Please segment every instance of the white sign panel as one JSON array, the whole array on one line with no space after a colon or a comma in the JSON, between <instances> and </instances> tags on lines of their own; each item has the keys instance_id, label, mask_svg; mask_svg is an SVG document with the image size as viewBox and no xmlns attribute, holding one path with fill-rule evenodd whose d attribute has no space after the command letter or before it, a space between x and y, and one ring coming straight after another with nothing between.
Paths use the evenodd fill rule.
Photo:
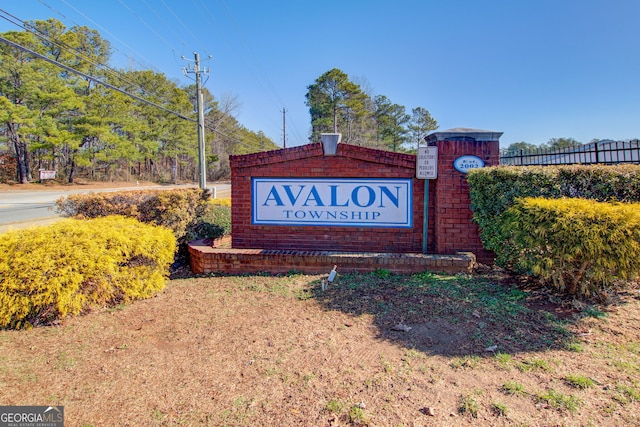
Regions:
<instances>
[{"instance_id":1,"label":"white sign panel","mask_svg":"<svg viewBox=\"0 0 640 427\"><path fill-rule=\"evenodd\" d=\"M480 158L476 156L468 155L458 157L454 161L454 168L458 171L466 174L471 169L479 168L483 168L485 165L484 161Z\"/></svg>"},{"instance_id":2,"label":"white sign panel","mask_svg":"<svg viewBox=\"0 0 640 427\"><path fill-rule=\"evenodd\" d=\"M416 177L420 179L437 179L438 153L438 148L434 146L428 146L426 147L419 147L416 159Z\"/></svg>"},{"instance_id":3,"label":"white sign panel","mask_svg":"<svg viewBox=\"0 0 640 427\"><path fill-rule=\"evenodd\" d=\"M412 227L412 179L329 178L325 179L301 178L252 178L252 224L261 225L328 226L393 227L408 228Z\"/></svg>"},{"instance_id":4,"label":"white sign panel","mask_svg":"<svg viewBox=\"0 0 640 427\"><path fill-rule=\"evenodd\" d=\"M56 177L56 172L57 171L53 170L54 171L41 169L40 168L39 173L40 180L55 179Z\"/></svg>"}]
</instances>

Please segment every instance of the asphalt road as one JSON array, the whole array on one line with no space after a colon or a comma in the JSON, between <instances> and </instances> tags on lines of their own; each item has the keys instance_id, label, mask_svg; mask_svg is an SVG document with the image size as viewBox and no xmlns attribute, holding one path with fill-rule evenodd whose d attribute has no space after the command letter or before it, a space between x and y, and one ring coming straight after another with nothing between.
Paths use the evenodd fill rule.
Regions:
<instances>
[{"instance_id":1,"label":"asphalt road","mask_svg":"<svg viewBox=\"0 0 640 427\"><path fill-rule=\"evenodd\" d=\"M176 186L153 186L80 190L76 189L72 190L16 190L0 191L0 233L10 229L23 228L35 225L45 225L63 218L54 211L55 201L61 197L76 194L96 192L108 192L147 189L160 189L183 188L188 187L183 185ZM230 197L230 184L217 184L208 185L217 198Z\"/></svg>"}]
</instances>

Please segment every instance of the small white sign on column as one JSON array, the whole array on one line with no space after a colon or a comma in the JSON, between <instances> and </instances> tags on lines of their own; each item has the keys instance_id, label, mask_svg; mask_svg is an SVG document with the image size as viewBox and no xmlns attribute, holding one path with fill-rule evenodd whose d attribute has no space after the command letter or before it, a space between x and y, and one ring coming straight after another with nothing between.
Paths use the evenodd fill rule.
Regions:
<instances>
[{"instance_id":1,"label":"small white sign on column","mask_svg":"<svg viewBox=\"0 0 640 427\"><path fill-rule=\"evenodd\" d=\"M426 146L424 147L418 147L418 153L416 159L416 177L419 179L437 179L438 159L438 148L435 146Z\"/></svg>"}]
</instances>

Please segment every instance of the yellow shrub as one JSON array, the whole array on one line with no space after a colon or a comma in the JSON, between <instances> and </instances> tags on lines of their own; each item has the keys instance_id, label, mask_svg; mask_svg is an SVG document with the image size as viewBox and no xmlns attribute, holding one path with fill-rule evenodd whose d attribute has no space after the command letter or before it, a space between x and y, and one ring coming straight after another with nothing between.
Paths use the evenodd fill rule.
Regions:
<instances>
[{"instance_id":1,"label":"yellow shrub","mask_svg":"<svg viewBox=\"0 0 640 427\"><path fill-rule=\"evenodd\" d=\"M179 241L183 243L189 227L195 224L206 209L210 195L201 189L187 189L127 191L108 193L75 194L56 200L56 210L64 216L94 218L112 215L120 215L135 218L144 223L151 223L172 229Z\"/></svg>"},{"instance_id":2,"label":"yellow shrub","mask_svg":"<svg viewBox=\"0 0 640 427\"><path fill-rule=\"evenodd\" d=\"M83 220L68 219L48 226L12 231L0 235L0 327L19 327L28 323L37 324L79 313L85 309L150 297L164 288L176 246L176 239L172 231L166 228L142 223L134 219L117 216L110 216L95 219Z\"/></svg>"},{"instance_id":3,"label":"yellow shrub","mask_svg":"<svg viewBox=\"0 0 640 427\"><path fill-rule=\"evenodd\" d=\"M513 248L518 248L518 258L513 262L517 269L528 272L551 282L558 287L572 294L589 295L622 280L634 280L640 273L640 203L609 203L583 199L569 198L560 199L524 198L519 200L505 212L503 230Z\"/></svg>"},{"instance_id":4,"label":"yellow shrub","mask_svg":"<svg viewBox=\"0 0 640 427\"><path fill-rule=\"evenodd\" d=\"M502 214L514 204L516 199L527 197L562 198L578 198L599 201L618 201L628 203L640 203L640 165L625 164L627 165L571 165L549 166L499 166L473 169L467 175L474 221L479 225L483 245L496 254L496 264L505 267L511 267L513 259L518 257L518 248L511 245L510 238L502 232Z\"/></svg>"},{"instance_id":5,"label":"yellow shrub","mask_svg":"<svg viewBox=\"0 0 640 427\"><path fill-rule=\"evenodd\" d=\"M210 199L209 202L211 205L218 206L223 206L230 207L231 205L231 198L217 198L215 199Z\"/></svg>"}]
</instances>

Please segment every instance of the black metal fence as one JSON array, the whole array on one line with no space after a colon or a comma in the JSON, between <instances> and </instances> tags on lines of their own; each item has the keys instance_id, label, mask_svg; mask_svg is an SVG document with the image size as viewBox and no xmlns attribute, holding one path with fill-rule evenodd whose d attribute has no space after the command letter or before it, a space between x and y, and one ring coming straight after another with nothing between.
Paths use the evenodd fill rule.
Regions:
<instances>
[{"instance_id":1,"label":"black metal fence","mask_svg":"<svg viewBox=\"0 0 640 427\"><path fill-rule=\"evenodd\" d=\"M566 148L552 150L546 149L507 151L500 152L500 165L515 165L519 166L530 165L556 165L579 164L614 164L631 163L640 164L640 140L635 139L630 141L615 141L607 140Z\"/></svg>"}]
</instances>

